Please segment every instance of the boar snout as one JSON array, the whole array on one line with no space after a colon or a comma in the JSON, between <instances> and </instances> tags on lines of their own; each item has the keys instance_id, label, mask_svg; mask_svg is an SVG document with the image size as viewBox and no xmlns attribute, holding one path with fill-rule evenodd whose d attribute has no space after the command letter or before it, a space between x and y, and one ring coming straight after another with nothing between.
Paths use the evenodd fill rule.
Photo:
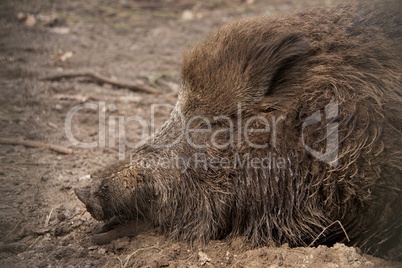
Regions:
<instances>
[{"instance_id":1,"label":"boar snout","mask_svg":"<svg viewBox=\"0 0 402 268\"><path fill-rule=\"evenodd\" d=\"M90 187L76 187L78 188L74 188L74 191L79 200L84 203L88 212L97 220L105 220L105 215L101 205L98 199L92 196Z\"/></svg>"}]
</instances>

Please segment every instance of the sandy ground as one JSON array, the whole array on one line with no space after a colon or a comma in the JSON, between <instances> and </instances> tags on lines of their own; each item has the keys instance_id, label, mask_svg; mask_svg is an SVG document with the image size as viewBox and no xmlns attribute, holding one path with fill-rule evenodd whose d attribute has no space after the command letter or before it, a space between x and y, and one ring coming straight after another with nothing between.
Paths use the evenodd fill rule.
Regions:
<instances>
[{"instance_id":1,"label":"sandy ground","mask_svg":"<svg viewBox=\"0 0 402 268\"><path fill-rule=\"evenodd\" d=\"M65 122L72 108L85 104L93 108L81 109L72 117L71 131L76 139L87 143L97 141L103 126L108 134L122 116L139 115L151 122L151 104L175 104L180 76L181 51L201 39L209 31L227 20L264 13L273 14L319 4L333 4L333 1L236 1L216 0L201 2L189 0L171 1L123 1L112 0L76 1L41 0L33 1L12 1L2 0L0 11L0 137L28 139L68 147L73 150L73 154L61 154L45 148L32 148L21 145L0 145L0 267L7 267L250 267L402 267L401 263L387 261L360 253L359 249L337 244L333 247L303 248L289 248L285 245L279 248L266 247L253 249L239 241L212 241L207 247L195 246L165 238L158 229L149 229L133 237L122 237L102 245L94 241L92 232L101 224L90 217L74 194L73 187L86 185L90 182L89 174L116 161L122 149L122 132L116 131L114 136L108 135L102 148L80 148L71 144L66 134ZM50 75L85 71L97 72L111 78L134 83L143 82L163 92L157 96L114 87L108 84L98 84L85 78L64 79L57 81L42 80ZM140 127L134 123L125 127L125 138L132 142L139 141L143 134ZM155 127L159 127L169 115L170 107L166 107L155 112Z\"/></svg>"}]
</instances>

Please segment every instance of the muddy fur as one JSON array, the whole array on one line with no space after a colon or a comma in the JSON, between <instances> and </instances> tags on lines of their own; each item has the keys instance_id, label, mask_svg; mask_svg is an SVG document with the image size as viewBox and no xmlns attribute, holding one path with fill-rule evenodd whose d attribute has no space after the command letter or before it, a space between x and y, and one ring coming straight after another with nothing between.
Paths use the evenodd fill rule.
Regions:
<instances>
[{"instance_id":1,"label":"muddy fur","mask_svg":"<svg viewBox=\"0 0 402 268\"><path fill-rule=\"evenodd\" d=\"M162 129L153 135L144 146L133 152L130 160L118 163L95 175L91 185L76 190L77 195L86 205L89 212L98 220L107 220L115 216L130 219L149 220L171 237L182 240L207 242L212 239L243 237L254 246L288 244L292 247L340 242L357 246L371 254L393 258L401 242L402 224L402 123L402 21L399 11L357 6L339 6L332 8L315 8L279 17L259 17L241 20L225 25L208 35L204 41L185 52L182 67L182 84L177 105ZM157 148L180 136L181 123L179 114L188 120L198 115L212 116L223 115L233 118L235 138L248 118L258 115L268 119L283 118L276 126L276 136L255 131L248 136L251 142L270 145L264 149L252 148L242 139L223 148L211 145L203 149L196 149L183 138L173 145L163 148ZM324 153L327 124L338 122L339 151L335 166L321 161L305 150L302 139L303 122L317 111L323 112L330 101L338 103L337 116L312 125L304 129L304 142L316 150ZM285 168L223 167L200 165L197 157L234 159L239 156L261 158L268 155L285 160ZM211 125L211 132L192 132L188 135L197 144L209 144L214 131L228 127L228 121L217 119ZM182 163L177 167L155 164L155 160L164 158ZM230 138L230 134L223 131L214 137L222 144ZM192 128L206 129L203 120L192 123ZM250 128L261 129L261 122L255 119ZM238 112L239 102L242 110L240 117Z\"/></svg>"}]
</instances>

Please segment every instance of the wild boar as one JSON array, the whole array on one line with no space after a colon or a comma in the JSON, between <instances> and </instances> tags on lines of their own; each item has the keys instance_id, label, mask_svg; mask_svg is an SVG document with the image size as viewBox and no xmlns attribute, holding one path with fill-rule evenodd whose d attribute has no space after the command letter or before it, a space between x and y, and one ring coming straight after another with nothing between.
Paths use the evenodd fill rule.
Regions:
<instances>
[{"instance_id":1,"label":"wild boar","mask_svg":"<svg viewBox=\"0 0 402 268\"><path fill-rule=\"evenodd\" d=\"M183 54L181 87L177 103L167 122L139 148L133 151L130 159L118 163L95 175L89 186L75 189L77 196L96 220L107 220L113 218L146 220L161 228L166 235L176 239L206 243L212 239L232 238L240 236L255 246L288 244L292 246L304 246L342 242L362 248L365 252L386 257L401 243L402 223L402 138L402 18L395 8L382 9L365 6L350 5L346 6L313 8L279 17L260 16L232 22L215 30L203 41Z\"/></svg>"}]
</instances>

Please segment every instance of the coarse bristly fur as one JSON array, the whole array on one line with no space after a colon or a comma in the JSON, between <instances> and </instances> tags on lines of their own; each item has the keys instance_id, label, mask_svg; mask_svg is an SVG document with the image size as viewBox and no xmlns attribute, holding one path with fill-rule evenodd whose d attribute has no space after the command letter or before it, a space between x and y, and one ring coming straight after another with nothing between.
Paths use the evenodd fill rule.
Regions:
<instances>
[{"instance_id":1,"label":"coarse bristly fur","mask_svg":"<svg viewBox=\"0 0 402 268\"><path fill-rule=\"evenodd\" d=\"M85 203L89 212L98 220L107 220L114 216L149 220L171 237L192 242L241 236L255 246L288 244L293 247L341 242L359 247L368 253L389 258L399 258L402 240L402 122L402 19L397 7L383 8L355 5L314 8L279 17L261 16L232 22L219 28L207 36L205 40L185 53L182 66L182 84L177 105L168 122L141 147L134 152L131 159L118 163L94 176L94 181L88 187L76 189L77 196ZM196 148L180 136L182 117L187 121L198 115L212 117L223 115L233 119L234 136L241 135L237 130L250 118L257 115L268 119L280 118L275 130L276 137L255 130L247 137L255 144L270 144L265 149L252 148L243 140L222 147L211 144L211 133L216 133L213 139L222 145L231 138L230 133L215 130L228 128L228 121L218 117L208 128L203 121L194 121L192 129L206 129L210 131L187 133L195 144L209 144L208 148ZM239 157L263 158L268 155L284 159L286 168L275 167L257 168L241 165L224 168L214 165L202 166L198 155L209 159L233 159ZM321 161L306 151L304 143L321 152L325 150L326 129L331 122L338 124L338 155L335 166ZM319 122L304 129L303 124L309 116L324 109L331 102L336 102L338 111L335 117ZM159 159L169 159L180 162L176 167L154 163ZM255 119L248 128L261 129L261 122ZM174 140L178 141L170 146L157 148ZM241 104L241 116L237 111Z\"/></svg>"}]
</instances>

